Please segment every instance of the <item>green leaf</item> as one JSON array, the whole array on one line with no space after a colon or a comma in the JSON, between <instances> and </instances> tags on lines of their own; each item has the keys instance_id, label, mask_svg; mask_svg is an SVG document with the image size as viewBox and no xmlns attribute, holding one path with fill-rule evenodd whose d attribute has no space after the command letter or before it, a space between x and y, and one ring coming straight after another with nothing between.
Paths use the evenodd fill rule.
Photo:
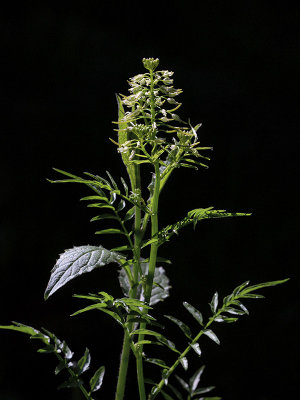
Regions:
<instances>
[{"instance_id":1,"label":"green leaf","mask_svg":"<svg viewBox=\"0 0 300 400\"><path fill-rule=\"evenodd\" d=\"M244 315L245 313L245 311L240 310L230 307L226 307L224 311L231 314L236 315Z\"/></svg>"},{"instance_id":2,"label":"green leaf","mask_svg":"<svg viewBox=\"0 0 300 400\"><path fill-rule=\"evenodd\" d=\"M95 232L95 234L116 234L127 235L124 232L119 229L111 228L110 229L106 229Z\"/></svg>"},{"instance_id":3,"label":"green leaf","mask_svg":"<svg viewBox=\"0 0 300 400\"><path fill-rule=\"evenodd\" d=\"M234 289L233 294L235 296L237 296L241 291L243 289L247 286L249 285L250 281L247 281L243 283Z\"/></svg>"},{"instance_id":4,"label":"green leaf","mask_svg":"<svg viewBox=\"0 0 300 400\"><path fill-rule=\"evenodd\" d=\"M30 335L31 338L37 338L41 340L47 345L51 342L48 336L43 334L38 330L27 325L22 324L14 321L12 321L13 325L0 325L0 329L3 329L16 331L24 333Z\"/></svg>"},{"instance_id":5,"label":"green leaf","mask_svg":"<svg viewBox=\"0 0 300 400\"><path fill-rule=\"evenodd\" d=\"M102 214L94 217L89 221L92 222L102 220L111 219L118 220L118 219L115 215L106 213L104 213Z\"/></svg>"},{"instance_id":6,"label":"green leaf","mask_svg":"<svg viewBox=\"0 0 300 400\"><path fill-rule=\"evenodd\" d=\"M191 346L195 352L198 356L201 356L202 353L200 347L198 343L194 343L192 344L191 345Z\"/></svg>"},{"instance_id":7,"label":"green leaf","mask_svg":"<svg viewBox=\"0 0 300 400\"><path fill-rule=\"evenodd\" d=\"M200 311L199 311L194 307L190 304L186 302L183 302L184 307L187 309L200 325L203 326L203 317Z\"/></svg>"},{"instance_id":8,"label":"green leaf","mask_svg":"<svg viewBox=\"0 0 300 400\"><path fill-rule=\"evenodd\" d=\"M101 366L95 373L91 379L90 380L90 391L93 392L94 392L100 389L102 385L105 372L105 367L103 366Z\"/></svg>"},{"instance_id":9,"label":"green leaf","mask_svg":"<svg viewBox=\"0 0 300 400\"><path fill-rule=\"evenodd\" d=\"M169 296L169 291L171 287L169 284L169 279L166 274L165 269L160 266L155 268L154 277L154 285L151 294L150 305L152 306L165 299ZM128 297L131 288L126 271L122 268L119 272L119 282L124 295ZM149 267L149 263L145 263L143 259L140 265L143 275L147 275ZM144 301L144 291L142 285L139 285L137 289L137 298ZM132 264L130 267L132 272L133 269Z\"/></svg>"},{"instance_id":10,"label":"green leaf","mask_svg":"<svg viewBox=\"0 0 300 400\"><path fill-rule=\"evenodd\" d=\"M191 335L192 336L190 328L184 323L178 319L174 317L167 315L163 315L167 318L176 324L190 340L191 339Z\"/></svg>"},{"instance_id":11,"label":"green leaf","mask_svg":"<svg viewBox=\"0 0 300 400\"><path fill-rule=\"evenodd\" d=\"M218 305L218 294L216 291L215 294L214 294L210 304L210 307L214 315L216 313Z\"/></svg>"},{"instance_id":12,"label":"green leaf","mask_svg":"<svg viewBox=\"0 0 300 400\"><path fill-rule=\"evenodd\" d=\"M175 375L176 378L181 385L188 393L190 392L189 385L181 378L177 375Z\"/></svg>"},{"instance_id":13,"label":"green leaf","mask_svg":"<svg viewBox=\"0 0 300 400\"><path fill-rule=\"evenodd\" d=\"M214 332L212 330L208 329L206 330L204 330L203 333L204 334L210 338L212 340L219 345L220 343L219 339L218 338Z\"/></svg>"},{"instance_id":14,"label":"green leaf","mask_svg":"<svg viewBox=\"0 0 300 400\"><path fill-rule=\"evenodd\" d=\"M117 94L116 97L118 105L118 122L119 120L118 127L119 128L118 135L118 142L120 146L130 139L130 134L128 130L127 129L127 123L125 122L120 122L124 117L125 113L123 105L121 99ZM128 152L122 152L121 155L123 162L126 167L130 180L132 189L136 187L136 183L135 168L133 164L130 161Z\"/></svg>"},{"instance_id":15,"label":"green leaf","mask_svg":"<svg viewBox=\"0 0 300 400\"><path fill-rule=\"evenodd\" d=\"M168 383L168 388L170 388L175 395L178 400L184 400L183 397L179 391L172 385Z\"/></svg>"},{"instance_id":16,"label":"green leaf","mask_svg":"<svg viewBox=\"0 0 300 400\"><path fill-rule=\"evenodd\" d=\"M161 390L161 393L164 399L167 400L174 400L174 398L167 394L165 391Z\"/></svg>"},{"instance_id":17,"label":"green leaf","mask_svg":"<svg viewBox=\"0 0 300 400\"><path fill-rule=\"evenodd\" d=\"M165 368L169 369L169 368L165 362L163 360L155 358L145 358L145 361L159 366Z\"/></svg>"},{"instance_id":18,"label":"green leaf","mask_svg":"<svg viewBox=\"0 0 300 400\"><path fill-rule=\"evenodd\" d=\"M200 388L195 391L194 394L194 395L198 395L210 392L211 391L216 388L214 387L216 386L210 386L208 387Z\"/></svg>"},{"instance_id":19,"label":"green leaf","mask_svg":"<svg viewBox=\"0 0 300 400\"><path fill-rule=\"evenodd\" d=\"M55 375L56 375L60 372L67 367L67 363L64 361L60 361L56 368L55 369Z\"/></svg>"},{"instance_id":20,"label":"green leaf","mask_svg":"<svg viewBox=\"0 0 300 400\"><path fill-rule=\"evenodd\" d=\"M194 393L198 386L200 382L201 377L205 368L205 366L203 366L199 369L198 369L190 379L189 382L189 388L192 394L193 393Z\"/></svg>"},{"instance_id":21,"label":"green leaf","mask_svg":"<svg viewBox=\"0 0 300 400\"><path fill-rule=\"evenodd\" d=\"M130 336L138 334L148 335L157 337L159 341L160 341L165 344L168 344L169 341L161 334L157 332L148 329L144 329L140 328L142 329L137 329L131 332Z\"/></svg>"},{"instance_id":22,"label":"green leaf","mask_svg":"<svg viewBox=\"0 0 300 400\"><path fill-rule=\"evenodd\" d=\"M69 379L62 384L58 386L58 389L67 388L79 387L79 386L83 384L82 380L81 380L76 377L71 376Z\"/></svg>"},{"instance_id":23,"label":"green leaf","mask_svg":"<svg viewBox=\"0 0 300 400\"><path fill-rule=\"evenodd\" d=\"M135 214L135 207L133 207L129 209L125 215L125 216L123 220L125 222L131 219Z\"/></svg>"},{"instance_id":24,"label":"green leaf","mask_svg":"<svg viewBox=\"0 0 300 400\"><path fill-rule=\"evenodd\" d=\"M241 294L244 298L244 295L257 290L260 289L267 287L276 286L283 283L287 282L290 279L289 278L282 280L272 281L266 282L251 286L241 291L240 296Z\"/></svg>"},{"instance_id":25,"label":"green leaf","mask_svg":"<svg viewBox=\"0 0 300 400\"><path fill-rule=\"evenodd\" d=\"M188 369L188 361L186 357L183 357L179 359L179 360L181 364L185 371L186 370Z\"/></svg>"},{"instance_id":26,"label":"green leaf","mask_svg":"<svg viewBox=\"0 0 300 400\"><path fill-rule=\"evenodd\" d=\"M117 253L108 250L101 246L91 246L87 245L87 246L74 247L74 248L67 250L62 254L60 256L51 272L51 275L45 293L45 300L68 282L82 274L92 271L97 268L114 262L118 264L122 256Z\"/></svg>"},{"instance_id":27,"label":"green leaf","mask_svg":"<svg viewBox=\"0 0 300 400\"><path fill-rule=\"evenodd\" d=\"M93 195L94 196L87 196L80 199L82 201L89 201L94 200L108 202L108 199L105 197Z\"/></svg>"},{"instance_id":28,"label":"green leaf","mask_svg":"<svg viewBox=\"0 0 300 400\"><path fill-rule=\"evenodd\" d=\"M88 349L87 347L83 356L78 362L76 370L78 376L79 375L83 373L89 368L91 360L91 357Z\"/></svg>"}]
</instances>

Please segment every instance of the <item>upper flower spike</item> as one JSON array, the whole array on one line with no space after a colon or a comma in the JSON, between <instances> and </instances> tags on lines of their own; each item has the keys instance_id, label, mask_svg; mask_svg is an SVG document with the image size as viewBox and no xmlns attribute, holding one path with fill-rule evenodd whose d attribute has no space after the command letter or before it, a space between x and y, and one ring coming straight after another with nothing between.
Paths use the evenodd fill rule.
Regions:
<instances>
[{"instance_id":1,"label":"upper flower spike","mask_svg":"<svg viewBox=\"0 0 300 400\"><path fill-rule=\"evenodd\" d=\"M159 60L157 57L156 59L152 58L143 58L143 64L146 69L153 71L156 69L159 64Z\"/></svg>"}]
</instances>

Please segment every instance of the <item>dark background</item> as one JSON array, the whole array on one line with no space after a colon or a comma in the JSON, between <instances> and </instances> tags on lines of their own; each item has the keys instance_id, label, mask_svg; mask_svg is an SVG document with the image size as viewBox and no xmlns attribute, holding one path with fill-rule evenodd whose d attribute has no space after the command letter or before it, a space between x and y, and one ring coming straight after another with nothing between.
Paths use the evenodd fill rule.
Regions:
<instances>
[{"instance_id":1,"label":"dark background","mask_svg":"<svg viewBox=\"0 0 300 400\"><path fill-rule=\"evenodd\" d=\"M298 286L296 272L298 265L296 221L298 210L296 198L298 163L298 120L296 95L299 91L299 7L288 1L215 1L192 2L130 3L83 1L75 3L29 2L22 6L11 3L1 11L1 227L0 324L15 320L37 327L44 326L66 340L79 359L86 346L91 350L93 370L106 364L107 373L98 399L112 399L118 366L122 333L119 327L107 317L92 312L71 319L69 315L85 304L71 297L73 293L105 290L117 297L121 295L117 280L117 268L111 265L75 280L44 303L43 295L51 270L60 252L75 245L102 243L109 248L113 247L112 239L94 236L95 226L88 222L94 213L77 200L88 193L84 186L52 185L44 178L56 178L53 166L78 174L86 170L104 175L106 168L115 176L127 176L114 145L107 138L116 136L111 121L118 119L114 93L127 93L126 78L144 72L141 61L142 57L159 57L161 69L175 70L175 87L183 88L181 117L204 125L199 132L201 144L214 147L209 170L177 170L161 197L161 226L178 221L192 208L213 206L219 210L253 212L250 218L207 221L199 224L195 233L188 228L163 248L161 255L172 259L174 265L166 267L172 286L172 296L157 307L157 312L168 313L183 319L195 328L194 323L182 306L182 301L189 301L209 316L208 303L216 290L223 296L229 294L235 286L248 279L253 283L290 277L291 281L283 286L264 290L267 299L248 302L250 316L241 318L237 324L215 327L221 342L220 348L205 337L202 342L203 360L190 357L190 374L203 364L207 365L202 385L216 385L215 394L226 400L276 400L295 397L298 367L296 322L298 318ZM55 389L64 378L53 373L56 363L53 357L36 353L37 343L31 343L25 335L2 330L0 352L0 400L54 399L76 399L76 393ZM135 372L130 375L127 399L137 399ZM169 337L180 343L182 335L166 322ZM185 378L189 377L183 370L179 374Z\"/></svg>"}]
</instances>

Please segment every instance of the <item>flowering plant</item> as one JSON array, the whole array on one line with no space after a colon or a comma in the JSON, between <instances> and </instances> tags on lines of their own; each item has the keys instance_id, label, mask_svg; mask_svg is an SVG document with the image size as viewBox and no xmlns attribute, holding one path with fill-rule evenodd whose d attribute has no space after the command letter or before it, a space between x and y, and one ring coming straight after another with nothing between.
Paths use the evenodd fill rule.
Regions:
<instances>
[{"instance_id":1,"label":"flowering plant","mask_svg":"<svg viewBox=\"0 0 300 400\"><path fill-rule=\"evenodd\" d=\"M206 397L215 387L199 387L200 379L204 369L202 365L192 375L188 382L173 373L179 366L188 371L188 358L193 354L201 360L201 348L199 342L204 335L217 344L221 342L211 327L216 323L235 323L239 317L249 313L242 300L263 298L256 290L284 283L286 279L249 286L249 282L244 282L220 301L217 291L210 302L211 315L206 321L197 307L185 301L183 305L194 319L195 326L191 328L175 316L165 315L165 322L170 321L183 332L186 344L181 348L169 339L169 326L162 334L162 320L151 315L154 306L169 296L170 286L166 270L160 264L169 265L170 261L159 256L160 247L187 225L195 227L202 219L221 218L251 215L247 213L228 212L210 207L191 210L183 219L165 227L159 227L159 197L169 178L177 168L207 168L208 159L207 152L213 148L200 146L198 131L201 125L192 125L190 121L183 121L177 112L181 105L176 99L182 90L173 87L173 72L165 70L158 71L159 59L142 59L146 72L129 79L129 95L117 96L118 110L117 139L111 139L116 146L128 173L128 179L115 180L108 171L106 178L88 173L82 177L56 169L64 178L53 182L63 182L80 183L89 188L92 194L81 198L98 212L91 220L100 223L110 221L113 225L96 231L96 235L119 235L123 240L122 245L108 249L100 245L85 245L72 248L61 254L52 270L45 294L45 300L71 280L102 266L115 263L119 269L119 282L123 297L116 297L103 291L75 296L90 303L76 312L73 316L93 310L98 310L114 319L124 334L120 365L114 400L124 400L129 359L130 355L135 358L139 396L140 400L153 400L158 397L169 400L179 399L218 400L216 396ZM66 343L46 329L38 330L27 325L15 322L10 325L2 325L0 328L23 332L41 341L43 345L39 352L52 353L59 359L55 374L65 370L70 376L59 388L78 387L84 398L91 400L101 387L105 372L105 366L99 366L86 384L82 376L90 368L91 358L88 348L77 362L74 358L74 354ZM159 345L166 350L162 359L146 356L144 349ZM160 368L160 379L149 379L145 366L148 362ZM172 382L175 376L176 385Z\"/></svg>"}]
</instances>

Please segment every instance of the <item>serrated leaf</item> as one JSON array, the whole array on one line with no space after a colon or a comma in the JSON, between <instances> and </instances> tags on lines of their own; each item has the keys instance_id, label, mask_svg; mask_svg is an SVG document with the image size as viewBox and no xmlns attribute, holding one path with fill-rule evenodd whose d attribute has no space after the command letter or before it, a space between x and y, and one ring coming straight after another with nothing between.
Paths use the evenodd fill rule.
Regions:
<instances>
[{"instance_id":1,"label":"serrated leaf","mask_svg":"<svg viewBox=\"0 0 300 400\"><path fill-rule=\"evenodd\" d=\"M155 267L154 280L155 285L154 285L151 293L150 304L152 306L165 299L169 296L169 291L171 287L169 284L169 279L166 274L164 267ZM122 268L119 272L119 282L124 295L128 297L130 290L130 284L125 270ZM144 301L144 291L141 284L137 289L137 298L142 301ZM148 271L149 265L148 263L141 261L140 265L143 275L147 275ZM133 269L132 264L130 267L132 271Z\"/></svg>"},{"instance_id":2,"label":"serrated leaf","mask_svg":"<svg viewBox=\"0 0 300 400\"><path fill-rule=\"evenodd\" d=\"M184 323L178 319L174 317L167 315L164 316L176 324L190 340L191 339L191 335L192 336L190 328Z\"/></svg>"},{"instance_id":3,"label":"serrated leaf","mask_svg":"<svg viewBox=\"0 0 300 400\"><path fill-rule=\"evenodd\" d=\"M203 326L203 317L200 311L199 311L194 307L190 304L186 302L183 302L184 307L187 309L200 325Z\"/></svg>"},{"instance_id":4,"label":"serrated leaf","mask_svg":"<svg viewBox=\"0 0 300 400\"><path fill-rule=\"evenodd\" d=\"M68 282L84 273L89 272L97 268L114 262L118 264L122 256L116 253L106 249L102 246L91 246L87 245L87 246L74 247L74 248L67 250L60 256L51 272L51 275L45 293L45 300Z\"/></svg>"},{"instance_id":5,"label":"serrated leaf","mask_svg":"<svg viewBox=\"0 0 300 400\"><path fill-rule=\"evenodd\" d=\"M95 373L91 379L90 380L90 391L93 392L94 392L100 389L102 385L105 372L105 367L103 366L101 366Z\"/></svg>"},{"instance_id":6,"label":"serrated leaf","mask_svg":"<svg viewBox=\"0 0 300 400\"><path fill-rule=\"evenodd\" d=\"M212 340L219 345L220 343L219 339L218 338L214 332L212 330L208 329L206 330L204 330L203 333L204 334L210 338Z\"/></svg>"},{"instance_id":7,"label":"serrated leaf","mask_svg":"<svg viewBox=\"0 0 300 400\"><path fill-rule=\"evenodd\" d=\"M79 375L83 373L89 368L91 360L91 357L88 349L87 347L83 356L78 362L76 370L78 376Z\"/></svg>"},{"instance_id":8,"label":"serrated leaf","mask_svg":"<svg viewBox=\"0 0 300 400\"><path fill-rule=\"evenodd\" d=\"M214 294L210 304L211 309L214 314L216 313L218 305L218 292L214 292L216 293Z\"/></svg>"},{"instance_id":9,"label":"serrated leaf","mask_svg":"<svg viewBox=\"0 0 300 400\"><path fill-rule=\"evenodd\" d=\"M199 369L198 369L190 379L189 382L189 387L191 394L195 394L194 393L198 386L202 375L205 368L205 366L203 366Z\"/></svg>"}]
</instances>

